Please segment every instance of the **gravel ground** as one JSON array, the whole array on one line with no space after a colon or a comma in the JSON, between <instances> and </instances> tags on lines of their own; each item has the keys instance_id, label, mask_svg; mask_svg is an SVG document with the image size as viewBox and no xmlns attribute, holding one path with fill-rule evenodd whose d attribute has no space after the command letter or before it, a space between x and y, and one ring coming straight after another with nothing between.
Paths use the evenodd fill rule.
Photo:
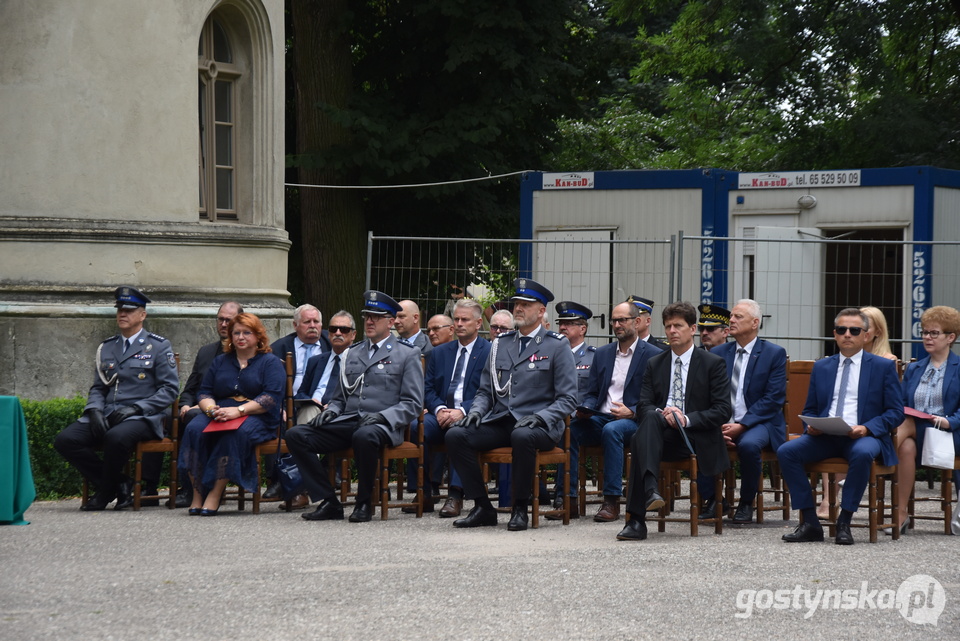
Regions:
<instances>
[{"instance_id":1,"label":"gravel ground","mask_svg":"<svg viewBox=\"0 0 960 641\"><path fill-rule=\"evenodd\" d=\"M394 511L386 523L308 522L266 503L260 515L236 512L235 504L226 504L215 518L189 517L183 509L146 508L141 511L81 513L77 500L35 503L25 515L32 525L0 528L0 640L193 639L477 639L765 639L788 638L875 639L957 639L960 622L960 537L943 535L942 524L925 520L897 543L884 536L872 546L864 529L854 529L855 546L782 543L779 537L796 525L773 519L761 526L727 526L719 537L707 526L693 539L683 524L671 524L642 542L616 542L620 524L580 519L567 525L542 521L540 529L508 533L504 514L498 527L461 531L432 513L420 519ZM824 605L806 602L828 590L846 591Z\"/></svg>"}]
</instances>

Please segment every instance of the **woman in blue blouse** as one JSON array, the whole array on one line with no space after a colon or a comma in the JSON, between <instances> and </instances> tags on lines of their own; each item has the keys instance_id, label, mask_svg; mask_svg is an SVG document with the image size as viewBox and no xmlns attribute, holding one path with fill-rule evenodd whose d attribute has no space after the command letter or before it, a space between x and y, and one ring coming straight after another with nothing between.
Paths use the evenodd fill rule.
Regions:
<instances>
[{"instance_id":1,"label":"woman in blue blouse","mask_svg":"<svg viewBox=\"0 0 960 641\"><path fill-rule=\"evenodd\" d=\"M916 466L919 462L918 452L922 452L923 438L926 428L933 426L953 433L955 447L960 450L960 364L960 358L950 350L960 331L960 312L950 307L936 306L927 310L921 317L923 346L929 355L918 362L910 364L903 376L902 387L905 406L933 415L933 419L926 419L907 417L897 433L900 476L899 493L899 519L901 533L906 533L908 522L907 510L909 498L914 488Z\"/></svg>"},{"instance_id":2,"label":"woman in blue blouse","mask_svg":"<svg viewBox=\"0 0 960 641\"><path fill-rule=\"evenodd\" d=\"M253 449L256 444L274 438L281 418L282 402L285 386L285 373L281 360L271 353L265 328L257 316L242 312L233 318L228 329L228 337L223 354L215 358L204 378L199 394L199 408L203 412L187 425L183 436L178 467L190 476L194 489L189 515L215 516L228 480L232 480L253 493L259 483ZM212 423L222 422L246 417L236 430L203 432Z\"/></svg>"}]
</instances>

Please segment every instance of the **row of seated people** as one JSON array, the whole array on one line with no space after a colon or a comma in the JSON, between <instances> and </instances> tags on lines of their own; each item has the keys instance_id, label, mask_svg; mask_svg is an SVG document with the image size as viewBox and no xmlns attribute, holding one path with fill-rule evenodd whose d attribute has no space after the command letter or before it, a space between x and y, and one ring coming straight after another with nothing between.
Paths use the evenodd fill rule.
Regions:
<instances>
[{"instance_id":1,"label":"row of seated people","mask_svg":"<svg viewBox=\"0 0 960 641\"><path fill-rule=\"evenodd\" d=\"M649 315L649 301L634 299L616 307L612 316L617 341L597 351L598 365L580 370L575 363L569 341L559 334L538 333L546 304L552 295L540 285L528 280L517 285L517 306L514 317L521 330L507 335L519 350L506 358L503 368L494 354L491 368L480 368L487 379L479 384L477 394L482 398L478 409L462 403L469 394L461 342L450 343L461 348L450 374L436 362L433 389L436 397L444 392L440 403L426 402L444 442L449 446L453 470L461 487L451 482L453 498L472 499L478 503L469 517L456 522L462 527L495 523L495 514L488 511L486 492L475 464L475 453L496 442L517 446L515 437L503 436L518 432L529 435L525 448L544 449L555 445L562 430L562 418L576 411L576 418L571 425L574 447L592 442L620 441L621 456L606 456L607 461L622 460L622 444L632 437L633 462L628 507L631 517L619 539L645 538L644 512L659 507L655 472L662 457L689 454L690 449L697 453L704 474L720 473L728 464L726 446L743 444L742 466L758 439L743 438L765 433L769 441L760 446L774 448L781 429L754 430L761 422L753 423L747 411L759 414L757 403L749 400L752 380L770 384L784 368L772 366L768 377L754 370L766 350L771 364L786 359L782 349L756 338L761 313L753 301L742 301L734 308L729 331L737 341L730 344L724 365L723 347L702 365L705 350L692 351L696 320L695 311L687 304L673 304L663 311L664 323L670 343L670 352L680 357L674 366L664 369L673 360L665 355L647 368L646 361L663 351L638 338L637 326L643 324L643 313ZM379 292L367 292L363 314L365 327L367 354L355 356L364 367L360 369L345 367L339 377L326 377L335 381L333 397L324 407L325 388L319 402L308 404L316 407L315 416L287 434L291 450L300 465L311 497L322 502L315 512L303 516L313 520L342 517L342 511L331 505L335 499L319 454L351 445L357 450L358 432L364 434L372 461L357 461L362 493L353 520L369 520L369 492L373 475L360 470L375 468L378 447L396 441L404 427L414 419L423 403L424 389L417 351L392 337L389 330L401 306ZM191 513L215 514L219 503L218 486L226 484L226 478L241 479L244 486L258 482L244 468L244 450L269 432L268 424L276 424L282 392L282 369L276 357L257 359L266 352L266 336L257 318L248 315L239 322L229 320L227 350L237 352L236 358L220 358L220 368L206 372L198 405L205 418L187 421L180 466L191 480L202 479L193 497ZM824 400L820 389L828 378L834 388L839 388L836 366L831 374L822 372L835 358L822 360L814 371L806 411L827 416L836 411L855 426L853 436L867 438L831 437L808 430L808 435L817 439L797 441L808 449L793 451L798 447L788 443L786 452L802 462L823 455L829 445L850 461L852 478L858 471L852 459L860 460L860 448L891 461L892 445L888 447L890 429L901 422L903 401L894 377L897 399L891 403L887 372L881 368L882 377L866 377L855 367L850 389L864 386L866 382L879 388L852 394L846 405L835 393ZM870 321L856 309L857 321L847 310L838 317L836 335L842 355L849 351L854 365L860 356L868 373L876 363L862 351ZM237 458L236 469L223 470L224 451L215 454L205 441L226 442L225 437L198 437L210 422L227 422L247 416L254 417L267 414L262 420L244 420L239 446L226 458ZM793 537L802 540L817 539L815 519L802 511L808 509L800 488L790 482L790 464L781 459L787 484L799 494L793 501L804 516L804 522ZM618 509L623 473L614 471L604 475L605 502L597 516L609 521L609 513ZM943 327L934 330L924 326L925 347L928 338L943 339L947 355L958 330L949 317L931 317ZM527 497L519 490L514 490L511 529L523 529ZM841 524L856 508L863 488L854 483L845 489ZM734 519L744 522L757 490L747 482L741 488L741 501ZM585 322L590 310L577 310L575 303L561 303L561 330L566 318ZM399 380L392 398L376 395L378 374L396 374L378 380ZM324 354L335 354L338 335L343 343L349 327L337 324L337 314L331 321L331 349ZM463 318L454 321L459 326L481 321L468 300L462 306ZM580 371L586 371L586 393L577 408L577 379ZM526 468L515 481L515 487L528 488L533 472ZM925 403L928 413L940 416L951 411L936 412L946 395L940 393L940 405ZM532 356L527 357L526 334L537 338ZM392 358L373 358L374 346L383 347ZM97 495L91 509L97 509L107 494ZM478 429L499 421L491 434ZM404 410L388 418L383 413L400 407ZM945 367L930 351L935 369ZM545 375L552 379L548 389L541 389ZM838 542L846 542L843 528L838 528ZM547 348L567 348L550 354L540 352ZM256 378L261 381L260 387L243 383ZM122 332L120 301L118 293L118 322ZM453 382L453 408L447 403ZM369 387L359 375L370 373ZM185 419L192 408L182 402ZM687 379L692 375L694 384L687 393ZM935 424L950 425L949 420L934 419ZM915 365L926 370L929 359ZM909 369L904 384L905 388L912 380ZM522 374L528 372L530 384L525 384ZM912 446L905 438L900 450ZM527 432L514 427L541 428ZM631 424L640 428L630 437ZM949 404L955 413L956 395ZM942 307L927 312L943 314ZM571 464L571 473L576 475L577 465ZM755 478L744 470L744 479ZM639 401L632 403L639 387ZM770 405L782 407L782 392L780 401ZM613 431L618 438L604 438ZM114 362L97 372L115 367ZM928 351L937 346L933 339ZM938 396L925 391L927 398ZM782 424L782 411L776 412ZM528 362L529 368L516 367ZM874 411L878 401L881 412ZM115 410L107 415L114 419Z\"/></svg>"}]
</instances>

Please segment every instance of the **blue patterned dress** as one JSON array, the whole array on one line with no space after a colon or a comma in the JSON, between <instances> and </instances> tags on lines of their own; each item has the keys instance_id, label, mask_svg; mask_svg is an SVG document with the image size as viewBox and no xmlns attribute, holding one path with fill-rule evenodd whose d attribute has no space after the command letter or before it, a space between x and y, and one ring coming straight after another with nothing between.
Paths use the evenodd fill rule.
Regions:
<instances>
[{"instance_id":1,"label":"blue patterned dress","mask_svg":"<svg viewBox=\"0 0 960 641\"><path fill-rule=\"evenodd\" d=\"M267 411L263 414L251 415L234 431L203 433L204 429L212 420L203 413L190 421L183 433L178 467L180 471L191 473L202 494L208 492L218 480L227 478L253 493L259 483L253 449L256 444L275 438L281 417L282 403L285 386L285 371L281 360L271 353L258 354L249 360L246 368L241 369L235 353L226 353L216 357L205 375L197 400L211 399L223 407L236 407L248 401L236 401L233 397L241 396L260 405Z\"/></svg>"}]
</instances>

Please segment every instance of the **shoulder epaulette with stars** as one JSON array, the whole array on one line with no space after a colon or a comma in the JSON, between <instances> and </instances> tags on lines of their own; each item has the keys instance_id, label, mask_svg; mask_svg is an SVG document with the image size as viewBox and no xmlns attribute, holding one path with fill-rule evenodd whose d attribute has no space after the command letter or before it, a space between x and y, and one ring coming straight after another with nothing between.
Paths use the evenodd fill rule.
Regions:
<instances>
[{"instance_id":1,"label":"shoulder epaulette with stars","mask_svg":"<svg viewBox=\"0 0 960 641\"><path fill-rule=\"evenodd\" d=\"M517 330L508 330L510 331L503 332L496 337L498 339L511 337L517 334Z\"/></svg>"},{"instance_id":2,"label":"shoulder epaulette with stars","mask_svg":"<svg viewBox=\"0 0 960 641\"><path fill-rule=\"evenodd\" d=\"M364 344L367 341L363 340L360 340L351 345L350 348L357 347Z\"/></svg>"},{"instance_id":3,"label":"shoulder epaulette with stars","mask_svg":"<svg viewBox=\"0 0 960 641\"><path fill-rule=\"evenodd\" d=\"M118 334L103 340L101 344L105 344L109 342L117 340L120 336L119 334Z\"/></svg>"},{"instance_id":4,"label":"shoulder epaulette with stars","mask_svg":"<svg viewBox=\"0 0 960 641\"><path fill-rule=\"evenodd\" d=\"M157 340L162 341L166 341L168 340L164 337L160 335L156 334L152 332L148 332L148 336Z\"/></svg>"},{"instance_id":5,"label":"shoulder epaulette with stars","mask_svg":"<svg viewBox=\"0 0 960 641\"><path fill-rule=\"evenodd\" d=\"M588 346L587 349L587 351L594 352L596 352L597 348L594 346Z\"/></svg>"},{"instance_id":6,"label":"shoulder epaulette with stars","mask_svg":"<svg viewBox=\"0 0 960 641\"><path fill-rule=\"evenodd\" d=\"M419 350L420 348L415 345L412 343L402 339L399 339L395 342L399 345L402 345L409 348L415 348Z\"/></svg>"},{"instance_id":7,"label":"shoulder epaulette with stars","mask_svg":"<svg viewBox=\"0 0 960 641\"><path fill-rule=\"evenodd\" d=\"M563 335L556 332L550 331L546 331L546 335L556 339L560 339L565 337Z\"/></svg>"}]
</instances>

